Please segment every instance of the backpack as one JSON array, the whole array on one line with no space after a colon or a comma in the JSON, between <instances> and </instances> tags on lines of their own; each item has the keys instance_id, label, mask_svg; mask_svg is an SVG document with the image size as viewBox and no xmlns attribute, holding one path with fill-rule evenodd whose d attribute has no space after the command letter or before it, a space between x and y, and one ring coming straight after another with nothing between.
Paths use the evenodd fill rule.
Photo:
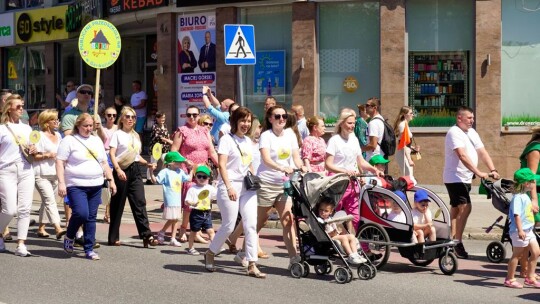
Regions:
<instances>
[{"instance_id":1,"label":"backpack","mask_svg":"<svg viewBox=\"0 0 540 304\"><path fill-rule=\"evenodd\" d=\"M383 137L380 144L381 149L384 153L386 159L390 156L395 154L396 148L396 138L394 130L387 121L383 119L380 117L376 117L372 119L378 119L382 121L384 125L384 128Z\"/></svg>"}]
</instances>

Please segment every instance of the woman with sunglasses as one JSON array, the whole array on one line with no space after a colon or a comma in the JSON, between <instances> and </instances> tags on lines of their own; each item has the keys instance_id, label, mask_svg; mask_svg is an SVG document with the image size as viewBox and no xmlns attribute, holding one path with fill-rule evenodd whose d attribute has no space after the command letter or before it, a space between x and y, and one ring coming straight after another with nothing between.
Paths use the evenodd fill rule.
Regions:
<instances>
[{"instance_id":1,"label":"woman with sunglasses","mask_svg":"<svg viewBox=\"0 0 540 304\"><path fill-rule=\"evenodd\" d=\"M293 215L291 211L292 203L291 199L283 194L283 183L287 178L286 174L291 174L295 168L299 168L305 172L307 171L300 157L298 142L294 132L286 131L285 127L288 117L286 110L281 105L276 105L267 110L263 128L261 135L259 144L262 160L257 173L261 180L261 188L258 192L258 218L257 229L258 231L262 228L268 217L267 213L274 206L278 212L283 229L283 238L287 249L291 264L300 260L296 248L296 234L293 228ZM269 256L263 252L259 252L258 257Z\"/></svg>"},{"instance_id":2,"label":"woman with sunglasses","mask_svg":"<svg viewBox=\"0 0 540 304\"><path fill-rule=\"evenodd\" d=\"M230 121L231 127L231 133L220 140L218 148L220 176L218 186L217 202L222 216L222 224L210 245L205 255L205 268L211 272L215 271L214 262L214 256L219 252L229 236L234 230L238 214L240 212L245 233L245 255L248 262L246 275L264 279L267 275L263 273L255 266L258 259L258 236L256 231L257 217L257 196L255 191L246 189L242 181L249 171L254 173L252 163L253 158L251 140L247 135L251 127L253 115L249 108L241 107L232 113Z\"/></svg>"},{"instance_id":3,"label":"woman with sunglasses","mask_svg":"<svg viewBox=\"0 0 540 304\"><path fill-rule=\"evenodd\" d=\"M41 129L38 142L36 144L37 153L34 160L33 165L35 176L35 186L41 197L41 203L39 211L39 224L37 232L38 237L42 237L46 238L50 236L45 230L45 215L56 230L56 237L59 241L66 232L60 225L61 222L56 200L56 196L58 192L58 180L56 170L56 156L59 144L61 140L61 136L56 130L59 124L58 113L56 110L49 109L40 113L38 119L38 123Z\"/></svg>"},{"instance_id":4,"label":"woman with sunglasses","mask_svg":"<svg viewBox=\"0 0 540 304\"><path fill-rule=\"evenodd\" d=\"M157 164L156 168L148 168L147 173L147 184L152 184L152 177L154 170L158 170L158 171L162 168L165 155L170 151L170 146L172 143L169 132L166 125L165 126L166 117L165 113L161 112L156 112L155 117L155 122L152 126L151 137L149 148L151 159L151 164ZM152 152L155 144L158 143L162 145L161 153L162 158L155 160Z\"/></svg>"},{"instance_id":5,"label":"woman with sunglasses","mask_svg":"<svg viewBox=\"0 0 540 304\"><path fill-rule=\"evenodd\" d=\"M192 105L187 108L186 113L186 122L184 126L178 128L173 135L173 142L171 146L171 151L176 151L186 158L186 161L183 165L183 171L189 174L192 168L196 167L200 164L206 164L209 158L216 166L218 162L217 157L208 129L197 124L200 113L199 108ZM187 191L193 182L188 182L183 184L181 199L184 213L182 218L182 222L179 235L181 243L187 241L185 233L189 222L190 206L184 203ZM198 235L196 241L203 243L209 243Z\"/></svg>"},{"instance_id":6,"label":"woman with sunglasses","mask_svg":"<svg viewBox=\"0 0 540 304\"><path fill-rule=\"evenodd\" d=\"M0 218L0 231L4 231L14 216L18 215L17 228L17 241L18 245L14 255L21 256L29 256L30 254L25 245L25 241L27 237L30 220L30 213L33 197L33 192L35 180L34 173L32 166L26 159L21 149L27 149L27 152L32 155L36 154L36 149L33 144L28 145L32 129L21 121L21 117L23 113L24 103L21 96L17 94L13 94L7 98L5 103L2 108L2 114L0 124L0 199L1 209ZM0 238L0 252L5 252L5 247L3 238Z\"/></svg>"},{"instance_id":7,"label":"woman with sunglasses","mask_svg":"<svg viewBox=\"0 0 540 304\"><path fill-rule=\"evenodd\" d=\"M108 244L112 246L121 246L119 232L126 199L128 199L138 231L139 237L143 239L143 244L146 249L149 245L156 246L159 242L153 238L149 225L145 197L144 186L140 169L139 164L150 167L153 166L140 156L142 144L138 134L134 129L135 123L137 118L135 110L130 107L125 107L122 111L117 131L113 133L112 137L109 144L111 161L114 169L113 174L114 180L117 187L117 193L112 196L110 207L110 223L108 237Z\"/></svg>"},{"instance_id":8,"label":"woman with sunglasses","mask_svg":"<svg viewBox=\"0 0 540 304\"><path fill-rule=\"evenodd\" d=\"M106 153L109 166L112 171L113 167L110 157L110 148L109 144L113 134L118 128L116 124L117 113L118 113L114 107L109 107L104 110L105 121L105 125L103 126L98 122L96 122L96 126L97 134L103 142ZM102 191L102 201L105 205L105 214L103 220L105 223L109 223L110 219L110 202L111 196L109 191Z\"/></svg>"}]
</instances>

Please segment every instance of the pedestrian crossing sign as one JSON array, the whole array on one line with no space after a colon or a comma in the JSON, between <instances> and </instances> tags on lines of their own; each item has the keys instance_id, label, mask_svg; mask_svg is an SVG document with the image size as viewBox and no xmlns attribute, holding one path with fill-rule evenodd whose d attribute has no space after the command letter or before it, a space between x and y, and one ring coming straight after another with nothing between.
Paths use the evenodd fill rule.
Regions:
<instances>
[{"instance_id":1,"label":"pedestrian crossing sign","mask_svg":"<svg viewBox=\"0 0 540 304\"><path fill-rule=\"evenodd\" d=\"M255 42L254 27L253 25L239 24L224 24L225 65L255 65L256 61L256 55Z\"/></svg>"}]
</instances>

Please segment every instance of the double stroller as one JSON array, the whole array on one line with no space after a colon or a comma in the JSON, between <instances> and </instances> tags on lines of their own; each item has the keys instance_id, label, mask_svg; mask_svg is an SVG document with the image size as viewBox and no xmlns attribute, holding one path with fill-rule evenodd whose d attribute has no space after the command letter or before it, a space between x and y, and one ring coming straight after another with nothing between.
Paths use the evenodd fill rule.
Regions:
<instances>
[{"instance_id":1,"label":"double stroller","mask_svg":"<svg viewBox=\"0 0 540 304\"><path fill-rule=\"evenodd\" d=\"M485 230L487 234L495 227L502 229L502 232L500 241L493 241L487 246L486 255L489 261L493 263L500 263L506 258L506 251L504 245L506 242L512 243L509 233L509 229L510 219L508 215L511 199L511 194L513 190L513 181L508 179L501 179L494 181L487 179L482 179L481 182L487 193L487 199L491 198L493 207L505 215L507 215L503 225L498 223L505 217L501 216ZM534 232L537 240L540 242L540 237L538 229L535 229Z\"/></svg>"},{"instance_id":2,"label":"double stroller","mask_svg":"<svg viewBox=\"0 0 540 304\"><path fill-rule=\"evenodd\" d=\"M298 233L298 239L301 261L291 264L290 271L291 275L296 278L307 277L310 272L310 266L313 266L315 273L319 275L331 274L333 270L333 262L341 261L333 273L336 282L341 284L350 282L353 277L353 270L339 242L333 240L325 230L325 225L352 220L352 216L344 214L343 216L338 213L330 220L321 222L317 218L318 211L315 207L323 200L329 200L333 202L339 202L348 186L350 181L349 177L343 173L328 177L323 177L316 173L308 173L302 176L299 172L295 171L290 178L290 183L285 184L285 194L291 196L293 203L292 211L294 215L296 229ZM360 279L371 279L376 276L377 269L359 248L359 252L367 262L357 265L357 274Z\"/></svg>"}]
</instances>

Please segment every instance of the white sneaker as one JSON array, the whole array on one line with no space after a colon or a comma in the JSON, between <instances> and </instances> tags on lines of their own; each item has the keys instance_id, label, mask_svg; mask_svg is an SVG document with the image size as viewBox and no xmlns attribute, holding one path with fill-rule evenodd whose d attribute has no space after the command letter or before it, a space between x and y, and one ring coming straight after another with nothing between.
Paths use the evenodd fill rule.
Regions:
<instances>
[{"instance_id":1,"label":"white sneaker","mask_svg":"<svg viewBox=\"0 0 540 304\"><path fill-rule=\"evenodd\" d=\"M234 260L234 261L241 265L245 268L248 267L248 263L249 264L246 258L245 253L244 253L240 251L235 255Z\"/></svg>"},{"instance_id":2,"label":"white sneaker","mask_svg":"<svg viewBox=\"0 0 540 304\"><path fill-rule=\"evenodd\" d=\"M6 250L4 241L3 237L0 237L0 252L5 252L5 250Z\"/></svg>"},{"instance_id":3,"label":"white sneaker","mask_svg":"<svg viewBox=\"0 0 540 304\"><path fill-rule=\"evenodd\" d=\"M173 238L170 242L169 245L172 246L177 247L181 247L182 245L177 239ZM158 241L159 243L159 240Z\"/></svg>"},{"instance_id":4,"label":"white sneaker","mask_svg":"<svg viewBox=\"0 0 540 304\"><path fill-rule=\"evenodd\" d=\"M26 257L26 256L30 256L31 254L27 249L25 245L24 244L20 244L17 248L14 254L17 256Z\"/></svg>"},{"instance_id":5,"label":"white sneaker","mask_svg":"<svg viewBox=\"0 0 540 304\"><path fill-rule=\"evenodd\" d=\"M366 263L367 261L366 259L362 257L357 253L355 254L351 254L348 258L348 262L352 264L357 264L355 265Z\"/></svg>"}]
</instances>

